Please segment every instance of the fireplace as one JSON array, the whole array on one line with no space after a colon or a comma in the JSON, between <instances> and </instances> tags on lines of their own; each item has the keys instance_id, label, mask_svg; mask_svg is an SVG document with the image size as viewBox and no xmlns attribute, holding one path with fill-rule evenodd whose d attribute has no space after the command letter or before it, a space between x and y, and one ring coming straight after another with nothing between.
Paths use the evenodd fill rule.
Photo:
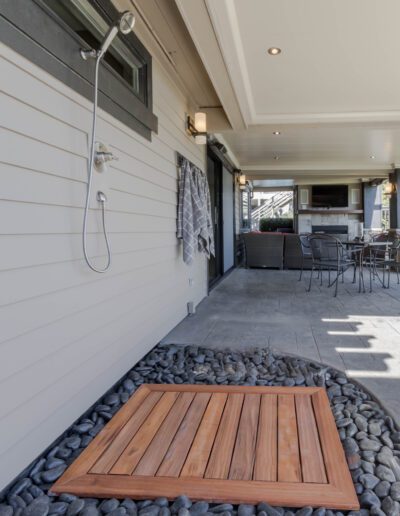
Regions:
<instances>
[{"instance_id":1,"label":"fireplace","mask_svg":"<svg viewBox=\"0 0 400 516\"><path fill-rule=\"evenodd\" d=\"M348 240L348 225L312 225L312 233L320 233L332 235L340 240Z\"/></svg>"}]
</instances>

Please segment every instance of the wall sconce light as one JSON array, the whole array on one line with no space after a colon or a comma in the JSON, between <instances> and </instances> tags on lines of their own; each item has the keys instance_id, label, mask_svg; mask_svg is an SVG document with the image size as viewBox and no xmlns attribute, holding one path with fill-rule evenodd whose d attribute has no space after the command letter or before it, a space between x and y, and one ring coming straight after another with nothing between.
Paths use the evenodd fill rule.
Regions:
<instances>
[{"instance_id":1,"label":"wall sconce light","mask_svg":"<svg viewBox=\"0 0 400 516\"><path fill-rule=\"evenodd\" d=\"M240 174L239 179L239 183L241 186L245 186L246 184L246 175L244 174Z\"/></svg>"},{"instance_id":2,"label":"wall sconce light","mask_svg":"<svg viewBox=\"0 0 400 516\"><path fill-rule=\"evenodd\" d=\"M206 113L202 112L195 112L194 123L190 115L187 115L186 124L186 129L188 133L192 136L194 136L196 144L200 144L203 145L207 143L207 130L206 117Z\"/></svg>"},{"instance_id":3,"label":"wall sconce light","mask_svg":"<svg viewBox=\"0 0 400 516\"><path fill-rule=\"evenodd\" d=\"M387 182L384 186L384 195L388 195L388 196L392 195L396 193L396 187L395 183L389 182Z\"/></svg>"}]
</instances>

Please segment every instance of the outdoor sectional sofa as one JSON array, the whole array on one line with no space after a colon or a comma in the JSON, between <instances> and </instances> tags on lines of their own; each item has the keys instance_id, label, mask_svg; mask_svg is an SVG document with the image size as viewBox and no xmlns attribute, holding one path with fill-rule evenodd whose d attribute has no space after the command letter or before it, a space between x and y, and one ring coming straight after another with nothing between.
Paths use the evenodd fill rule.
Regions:
<instances>
[{"instance_id":1,"label":"outdoor sectional sofa","mask_svg":"<svg viewBox=\"0 0 400 516\"><path fill-rule=\"evenodd\" d=\"M274 233L264 232L252 232L243 234L244 246L245 244L246 267L264 268L297 269L301 269L302 254L299 236L295 234ZM311 259L304 259L304 269L311 267Z\"/></svg>"}]
</instances>

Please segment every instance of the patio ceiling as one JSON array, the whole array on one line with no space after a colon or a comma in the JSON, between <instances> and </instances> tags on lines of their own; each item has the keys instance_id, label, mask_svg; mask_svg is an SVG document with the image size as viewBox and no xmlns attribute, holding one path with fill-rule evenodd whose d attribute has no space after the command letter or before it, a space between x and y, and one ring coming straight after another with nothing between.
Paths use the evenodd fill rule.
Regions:
<instances>
[{"instance_id":1,"label":"patio ceiling","mask_svg":"<svg viewBox=\"0 0 400 516\"><path fill-rule=\"evenodd\" d=\"M357 171L357 177L385 176L395 163L400 163L400 70L398 60L400 46L397 36L397 21L400 17L400 4L395 0L387 0L384 10L375 0L336 1L320 0L279 0L201 0L194 2L175 0L233 128L220 134L242 168L251 175L266 177L292 177L308 170L327 171L329 177L346 176L348 170ZM278 46L282 51L278 56L270 56L266 50ZM236 97L232 101L232 88Z\"/></svg>"}]
</instances>

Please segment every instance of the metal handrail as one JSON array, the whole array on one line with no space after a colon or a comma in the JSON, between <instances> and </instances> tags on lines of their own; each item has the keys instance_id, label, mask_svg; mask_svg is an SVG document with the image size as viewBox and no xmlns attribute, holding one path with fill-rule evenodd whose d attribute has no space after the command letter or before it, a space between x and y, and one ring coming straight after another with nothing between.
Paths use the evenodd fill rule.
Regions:
<instances>
[{"instance_id":1,"label":"metal handrail","mask_svg":"<svg viewBox=\"0 0 400 516\"><path fill-rule=\"evenodd\" d=\"M279 192L271 197L269 201L264 203L260 206L256 208L252 211L252 220L259 220L263 217L267 217L273 214L274 209L284 206L287 202L292 200L292 192Z\"/></svg>"}]
</instances>

